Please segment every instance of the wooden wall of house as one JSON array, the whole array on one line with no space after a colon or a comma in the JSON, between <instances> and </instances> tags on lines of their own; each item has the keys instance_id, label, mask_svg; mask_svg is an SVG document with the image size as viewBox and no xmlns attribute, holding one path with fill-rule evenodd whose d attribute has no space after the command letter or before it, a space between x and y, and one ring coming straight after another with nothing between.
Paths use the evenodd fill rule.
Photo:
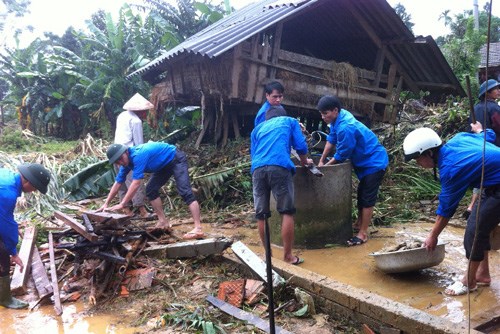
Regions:
<instances>
[{"instance_id":1,"label":"wooden wall of house","mask_svg":"<svg viewBox=\"0 0 500 334\"><path fill-rule=\"evenodd\" d=\"M270 81L277 80L283 83L285 87L285 105L309 111L314 110L320 97L326 94L337 95L343 102L346 107L351 109L353 113L381 121L390 121L394 116L395 108L402 84L402 77L398 76L394 66L390 66L388 73L382 73L383 69L382 62L377 72L353 67L349 64L323 60L279 49L255 38L237 46L233 51L232 89L229 97L252 103L261 104L264 100L263 86Z\"/></svg>"},{"instance_id":2,"label":"wooden wall of house","mask_svg":"<svg viewBox=\"0 0 500 334\"><path fill-rule=\"evenodd\" d=\"M168 104L189 105L201 105L203 113L203 129L197 144L198 146L206 133L215 138L215 142L226 140L231 128L233 136L239 136L242 122L247 127L252 127L251 119L265 100L264 85L276 79L285 85L285 99L283 103L291 114L300 118L312 127L322 126L320 118L316 110L316 104L320 97L327 94L337 95L342 101L345 107L357 116L373 121L395 122L397 99L401 90L403 79L394 65L387 66L383 48L374 62L374 71L354 67L350 64L323 60L279 49L279 29L277 28L273 39L275 43L270 43L265 34L254 36L222 55L215 58L188 55L174 59L169 63L166 79L153 88L152 99L159 112Z\"/></svg>"}]
</instances>

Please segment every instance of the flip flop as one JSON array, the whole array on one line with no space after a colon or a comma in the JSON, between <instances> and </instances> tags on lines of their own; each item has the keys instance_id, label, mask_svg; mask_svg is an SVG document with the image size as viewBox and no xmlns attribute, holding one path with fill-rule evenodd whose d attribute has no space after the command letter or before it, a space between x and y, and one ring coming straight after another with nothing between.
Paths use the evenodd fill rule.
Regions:
<instances>
[{"instance_id":1,"label":"flip flop","mask_svg":"<svg viewBox=\"0 0 500 334\"><path fill-rule=\"evenodd\" d=\"M444 290L444 294L448 295L449 296L459 296L467 294L467 292L473 292L477 290L477 286L473 287L474 288L469 288L466 286L460 281L457 281L453 283L453 284L449 286Z\"/></svg>"},{"instance_id":2,"label":"flip flop","mask_svg":"<svg viewBox=\"0 0 500 334\"><path fill-rule=\"evenodd\" d=\"M347 241L347 246L352 247L350 246L355 246L364 244L366 241L367 240L363 240L356 236L355 236L351 238Z\"/></svg>"},{"instance_id":3,"label":"flip flop","mask_svg":"<svg viewBox=\"0 0 500 334\"><path fill-rule=\"evenodd\" d=\"M294 265L298 265L304 263L304 259L297 256L295 256L295 261L290 263L290 264Z\"/></svg>"},{"instance_id":4,"label":"flip flop","mask_svg":"<svg viewBox=\"0 0 500 334\"><path fill-rule=\"evenodd\" d=\"M184 234L182 238L186 240L202 239L206 236L205 235L204 233L200 231L201 232L195 231L191 231Z\"/></svg>"},{"instance_id":5,"label":"flip flop","mask_svg":"<svg viewBox=\"0 0 500 334\"><path fill-rule=\"evenodd\" d=\"M476 282L477 286L483 286L487 287L490 286L491 283L489 282L480 282L478 281Z\"/></svg>"}]
</instances>

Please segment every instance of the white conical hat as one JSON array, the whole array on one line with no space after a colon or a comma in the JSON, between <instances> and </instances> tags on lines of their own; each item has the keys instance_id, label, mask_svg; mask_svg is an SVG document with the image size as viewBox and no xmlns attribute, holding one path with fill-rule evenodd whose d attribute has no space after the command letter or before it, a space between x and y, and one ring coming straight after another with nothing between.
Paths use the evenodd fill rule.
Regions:
<instances>
[{"instance_id":1,"label":"white conical hat","mask_svg":"<svg viewBox=\"0 0 500 334\"><path fill-rule=\"evenodd\" d=\"M133 97L128 100L123 106L123 109L132 111L147 110L148 110L154 107L154 105L137 92Z\"/></svg>"}]
</instances>

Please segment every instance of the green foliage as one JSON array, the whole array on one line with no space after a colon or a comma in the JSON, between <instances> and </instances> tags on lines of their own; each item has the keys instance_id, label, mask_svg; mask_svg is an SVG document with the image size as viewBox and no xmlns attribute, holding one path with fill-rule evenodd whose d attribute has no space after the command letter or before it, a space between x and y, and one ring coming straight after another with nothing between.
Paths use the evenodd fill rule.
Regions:
<instances>
[{"instance_id":1,"label":"green foliage","mask_svg":"<svg viewBox=\"0 0 500 334\"><path fill-rule=\"evenodd\" d=\"M438 38L437 42L440 48L455 74L461 82L463 87L465 87L465 77L469 76L473 78L474 92L478 86L476 73L480 60L479 50L486 42L488 34L488 23L489 9L487 3L483 10L479 12L479 30L475 30L474 25L474 18L471 11L465 11L452 17L449 15L450 11L448 10L442 13L440 19L443 19L446 26L450 27L451 33L445 36ZM490 42L492 43L500 41L500 18L495 16L491 16Z\"/></svg>"},{"instance_id":2,"label":"green foliage","mask_svg":"<svg viewBox=\"0 0 500 334\"><path fill-rule=\"evenodd\" d=\"M17 129L7 127L2 130L0 137L0 145L4 151L27 151L30 146L30 141L24 137L21 131Z\"/></svg>"},{"instance_id":3,"label":"green foliage","mask_svg":"<svg viewBox=\"0 0 500 334\"><path fill-rule=\"evenodd\" d=\"M400 3L398 3L394 8L394 9L396 13L401 19L407 28L408 28L411 32L414 25L413 21L412 23L411 20L411 15L406 12L406 8Z\"/></svg>"},{"instance_id":4,"label":"green foliage","mask_svg":"<svg viewBox=\"0 0 500 334\"><path fill-rule=\"evenodd\" d=\"M167 308L168 313L164 313L161 317L157 325L159 327L167 325L167 324L174 327L179 327L183 331L191 330L200 331L205 334L226 333L222 327L214 323L218 319L207 319L211 314L201 307L197 307L193 310L186 308L186 306L181 304L169 304Z\"/></svg>"},{"instance_id":5,"label":"green foliage","mask_svg":"<svg viewBox=\"0 0 500 334\"><path fill-rule=\"evenodd\" d=\"M69 28L62 37L46 33L46 39L36 39L24 49L7 49L0 57L1 96L3 105L15 106L20 110L22 129L28 128L36 135L50 135L67 139L74 139L82 137L87 133L96 134L106 138L111 136L116 117L122 110L122 104L136 92L148 97L150 89L149 85L139 77L125 78L131 73L194 34L222 17L223 9L209 4L190 0L179 0L176 7L161 1L146 1L147 5L136 7L147 11L144 15L140 15L127 4L122 5L115 22L110 13L99 11L88 20L86 31L77 31ZM170 126L169 132L176 129Z\"/></svg>"},{"instance_id":6,"label":"green foliage","mask_svg":"<svg viewBox=\"0 0 500 334\"><path fill-rule=\"evenodd\" d=\"M75 201L87 198L100 196L107 193L114 182L115 177L115 173L112 167L107 160L94 163L79 171L64 182L63 186L68 192L67 199L71 201ZM70 168L74 166L66 166Z\"/></svg>"}]
</instances>

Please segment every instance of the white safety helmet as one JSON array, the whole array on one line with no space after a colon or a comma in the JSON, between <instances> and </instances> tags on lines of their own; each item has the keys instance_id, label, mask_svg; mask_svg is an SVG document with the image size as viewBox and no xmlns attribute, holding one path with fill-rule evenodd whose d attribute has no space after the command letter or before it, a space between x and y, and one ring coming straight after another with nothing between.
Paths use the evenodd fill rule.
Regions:
<instances>
[{"instance_id":1,"label":"white safety helmet","mask_svg":"<svg viewBox=\"0 0 500 334\"><path fill-rule=\"evenodd\" d=\"M407 135L404 140L403 145L405 160L405 162L418 157L425 151L434 148L439 147L442 143L442 141L435 131L429 128L420 128L414 130Z\"/></svg>"}]
</instances>

